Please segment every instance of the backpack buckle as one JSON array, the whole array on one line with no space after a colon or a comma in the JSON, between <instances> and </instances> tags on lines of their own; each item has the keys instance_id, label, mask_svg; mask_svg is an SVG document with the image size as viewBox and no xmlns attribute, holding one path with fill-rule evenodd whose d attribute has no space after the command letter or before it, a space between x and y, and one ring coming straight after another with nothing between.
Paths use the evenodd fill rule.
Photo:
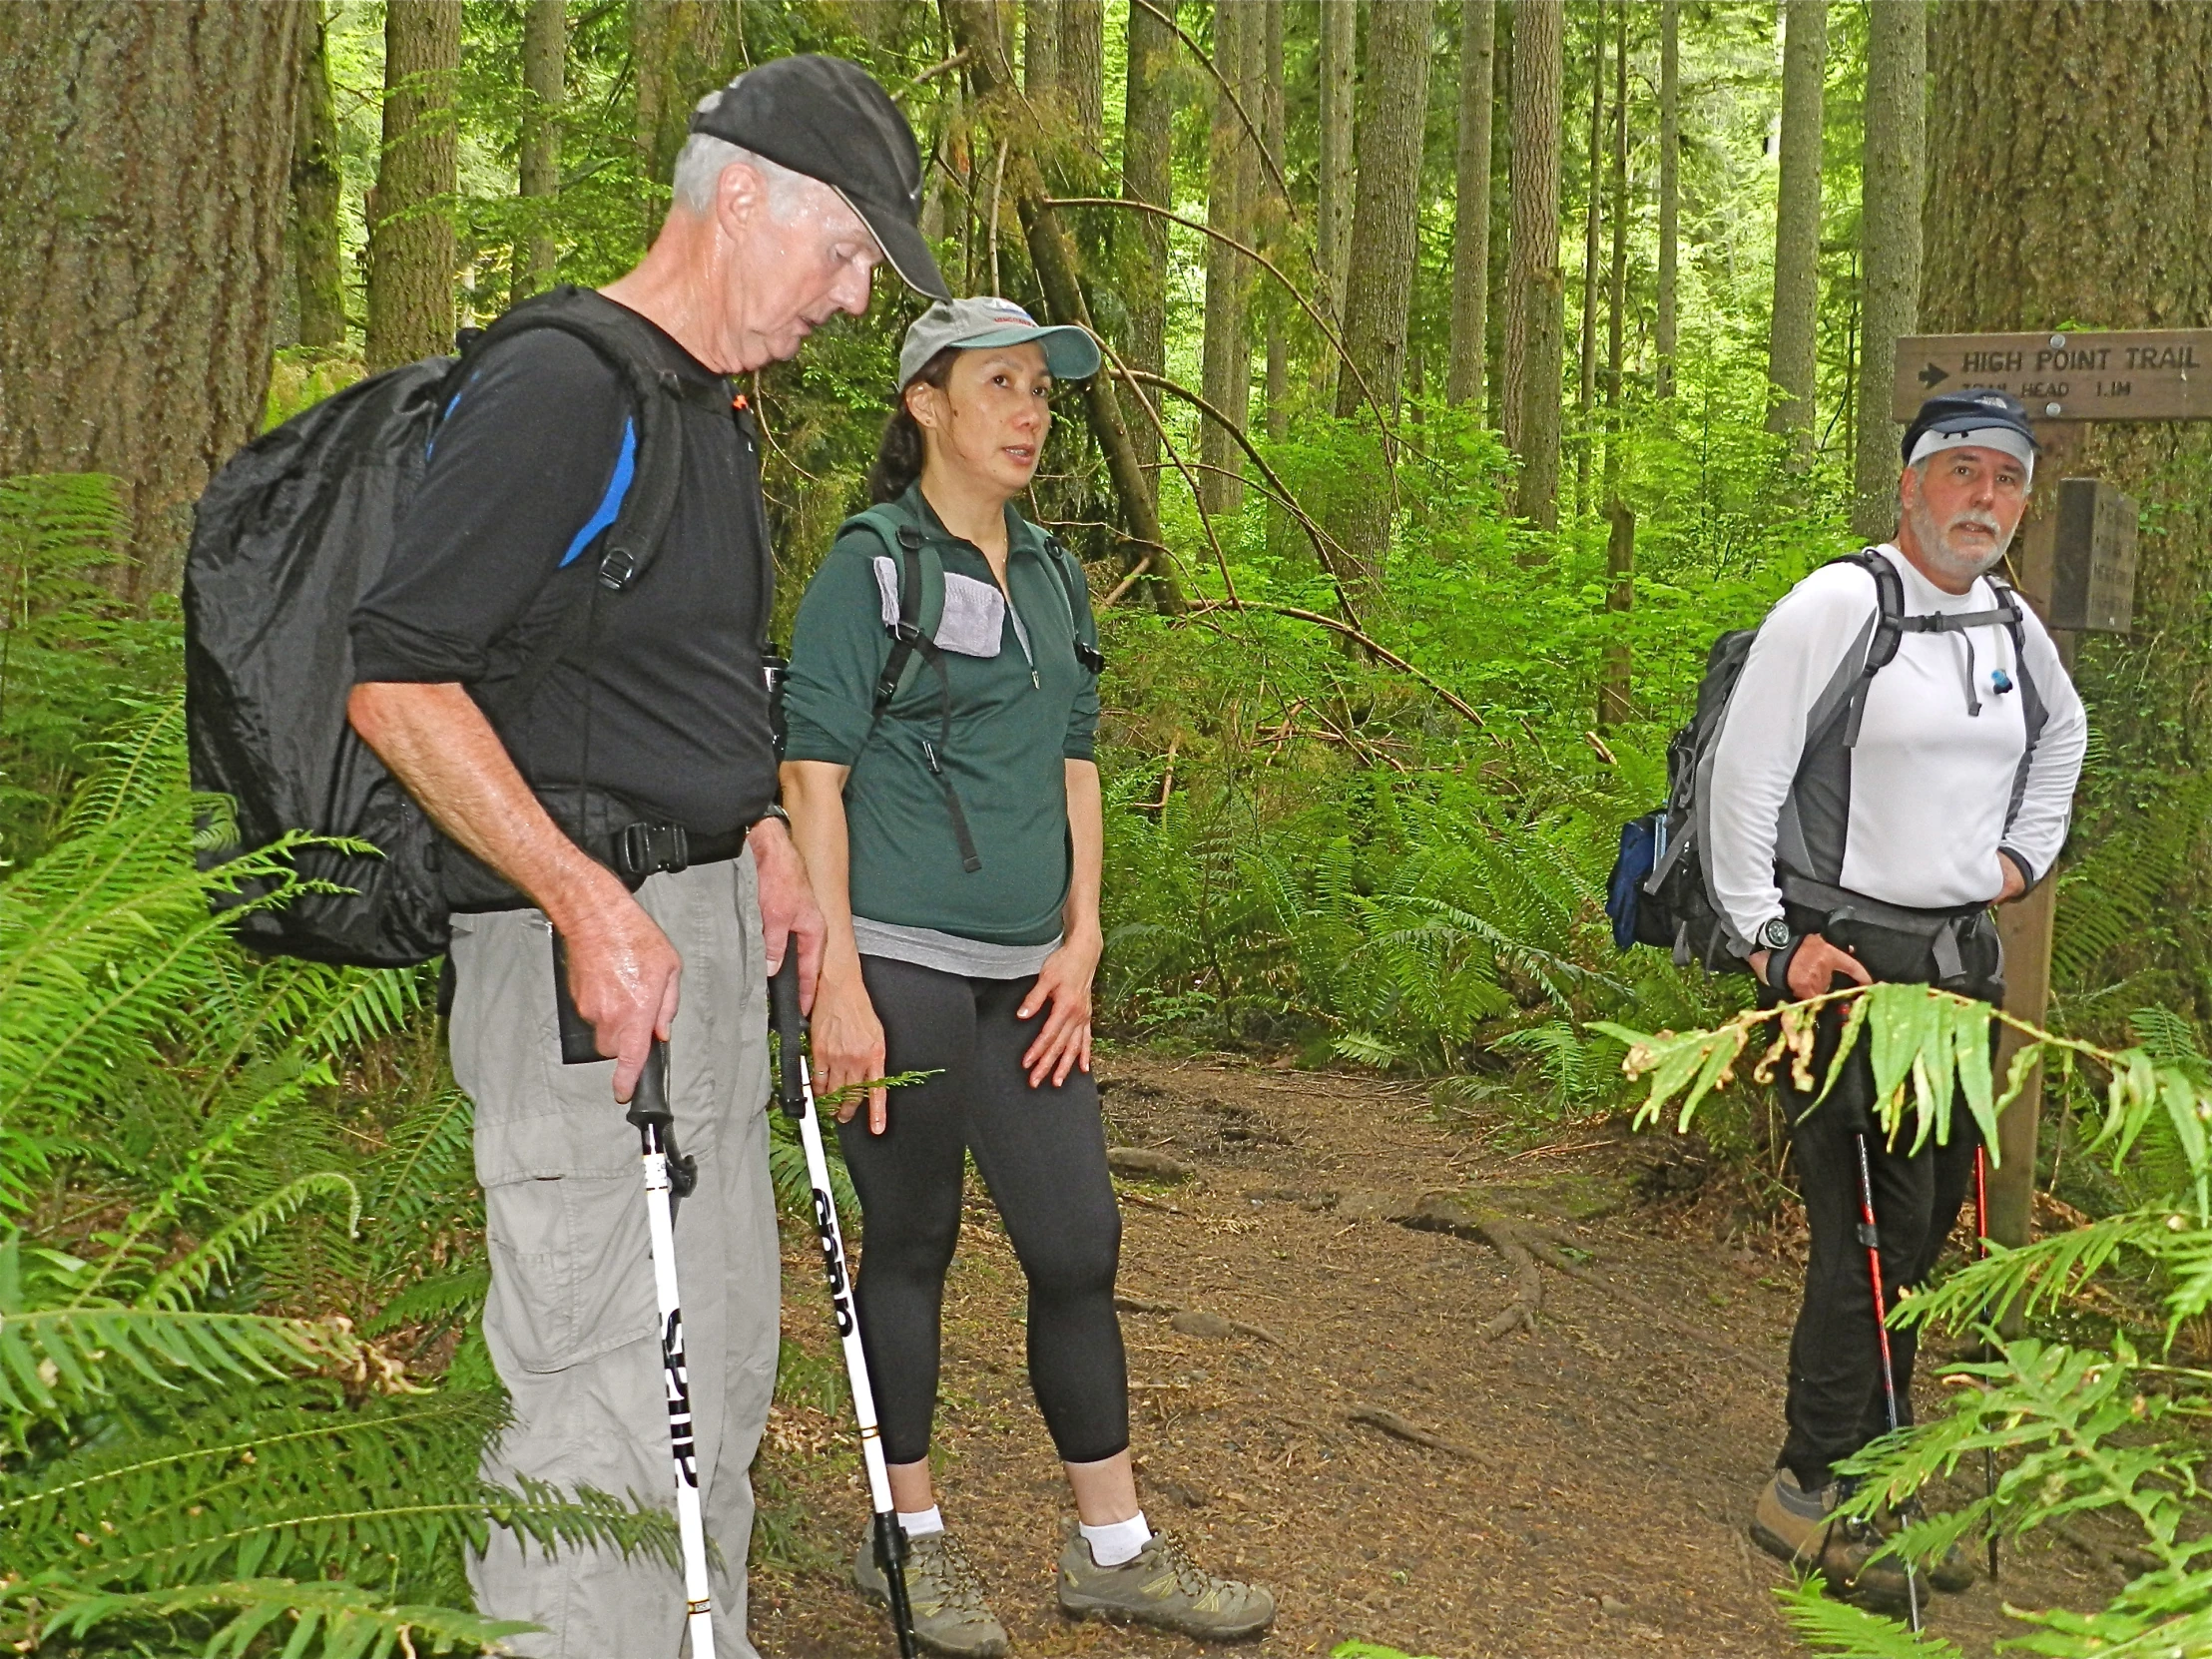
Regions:
<instances>
[{"instance_id":1,"label":"backpack buckle","mask_svg":"<svg viewBox=\"0 0 2212 1659\"><path fill-rule=\"evenodd\" d=\"M1094 676L1102 674L1106 666L1106 658L1099 649L1081 640L1076 640L1075 645L1075 653L1082 666Z\"/></svg>"},{"instance_id":2,"label":"backpack buckle","mask_svg":"<svg viewBox=\"0 0 2212 1659\"><path fill-rule=\"evenodd\" d=\"M637 557L627 548L610 546L603 552L599 568L599 581L604 588L619 592L625 590L634 579L637 571Z\"/></svg>"},{"instance_id":3,"label":"backpack buckle","mask_svg":"<svg viewBox=\"0 0 2212 1659\"><path fill-rule=\"evenodd\" d=\"M677 873L689 868L688 832L682 826L636 822L623 827L616 834L613 848L618 872L634 879L641 879L657 872Z\"/></svg>"}]
</instances>

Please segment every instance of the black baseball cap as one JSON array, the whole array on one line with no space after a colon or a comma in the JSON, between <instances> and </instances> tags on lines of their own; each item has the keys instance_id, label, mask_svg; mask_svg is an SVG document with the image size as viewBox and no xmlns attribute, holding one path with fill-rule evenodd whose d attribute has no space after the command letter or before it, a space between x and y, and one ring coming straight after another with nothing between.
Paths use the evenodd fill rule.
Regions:
<instances>
[{"instance_id":1,"label":"black baseball cap","mask_svg":"<svg viewBox=\"0 0 2212 1659\"><path fill-rule=\"evenodd\" d=\"M921 196L921 162L912 129L882 87L856 64L830 56L808 54L775 59L748 71L700 103L690 122L690 132L718 138L831 187L864 222L897 275L914 290L937 300L951 295L918 225Z\"/></svg>"},{"instance_id":2,"label":"black baseball cap","mask_svg":"<svg viewBox=\"0 0 2212 1659\"><path fill-rule=\"evenodd\" d=\"M2039 447L2025 406L2015 397L1999 389L1967 387L1928 397L1906 430L1901 449L1907 465L1912 463L1925 435L1934 434L1941 441L1927 446L1932 450L1971 442L1999 448L2029 463Z\"/></svg>"}]
</instances>

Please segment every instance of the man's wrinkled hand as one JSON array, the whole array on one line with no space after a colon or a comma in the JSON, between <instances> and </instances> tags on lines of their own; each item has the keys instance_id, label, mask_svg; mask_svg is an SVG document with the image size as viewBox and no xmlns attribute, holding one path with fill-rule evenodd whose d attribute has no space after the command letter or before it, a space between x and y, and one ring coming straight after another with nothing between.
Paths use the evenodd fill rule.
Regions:
<instances>
[{"instance_id":1,"label":"man's wrinkled hand","mask_svg":"<svg viewBox=\"0 0 2212 1659\"><path fill-rule=\"evenodd\" d=\"M796 944L799 956L801 1011L812 1012L827 935L827 923L817 900L804 862L784 824L776 818L764 819L747 836L756 864L767 970L771 978L781 968L786 951Z\"/></svg>"},{"instance_id":2,"label":"man's wrinkled hand","mask_svg":"<svg viewBox=\"0 0 2212 1659\"><path fill-rule=\"evenodd\" d=\"M681 960L671 943L635 899L625 895L563 928L570 990L579 1014L593 1026L599 1053L617 1060L612 1089L617 1102L629 1101L655 1039L667 1040L679 1005Z\"/></svg>"},{"instance_id":3,"label":"man's wrinkled hand","mask_svg":"<svg viewBox=\"0 0 2212 1659\"><path fill-rule=\"evenodd\" d=\"M1787 977L1789 994L1798 1001L1828 993L1838 975L1863 986L1873 983L1871 973L1853 954L1830 943L1821 934L1815 933L1804 936L1791 958ZM1772 952L1762 949L1747 959L1760 983L1767 983L1767 969Z\"/></svg>"}]
</instances>

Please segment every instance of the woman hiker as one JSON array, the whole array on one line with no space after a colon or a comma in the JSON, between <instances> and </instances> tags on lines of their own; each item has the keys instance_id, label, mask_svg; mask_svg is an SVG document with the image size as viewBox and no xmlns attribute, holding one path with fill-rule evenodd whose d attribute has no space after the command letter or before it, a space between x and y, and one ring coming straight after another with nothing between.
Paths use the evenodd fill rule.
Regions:
<instances>
[{"instance_id":1,"label":"woman hiker","mask_svg":"<svg viewBox=\"0 0 2212 1659\"><path fill-rule=\"evenodd\" d=\"M938 1506L927 1458L938 1378L940 1304L961 1218L964 1156L971 1151L1027 1278L1030 1382L1067 1473L1080 1523L1059 1554L1058 1603L1069 1615L1136 1621L1198 1637L1257 1634L1275 1615L1271 1592L1201 1571L1173 1538L1150 1529L1138 1501L1129 1446L1126 1364L1113 1298L1120 1230L1091 1065L1091 984L1100 956L1101 792L1093 755L1099 657L1081 567L1012 505L1032 480L1051 423L1050 390L1100 368L1097 342L1078 326L1041 327L1010 300L982 297L934 304L904 336L898 400L869 479L876 506L846 522L800 605L787 690L786 805L830 930L812 1018L814 1073L820 1091L909 1070L929 1077L839 1112L841 1148L862 1206L864 1246L856 1293L894 1499L909 1543L907 1578L918 1637L938 1654L1003 1655L1008 1640ZM862 1592L883 1600L881 1572L863 1542L853 1572Z\"/></svg>"}]
</instances>

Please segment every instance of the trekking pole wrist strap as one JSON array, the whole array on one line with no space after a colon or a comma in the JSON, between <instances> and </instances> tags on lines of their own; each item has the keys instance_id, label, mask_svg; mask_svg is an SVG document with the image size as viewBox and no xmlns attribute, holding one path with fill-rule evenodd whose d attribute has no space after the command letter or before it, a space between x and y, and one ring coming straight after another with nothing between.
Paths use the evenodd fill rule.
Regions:
<instances>
[{"instance_id":1,"label":"trekking pole wrist strap","mask_svg":"<svg viewBox=\"0 0 2212 1659\"><path fill-rule=\"evenodd\" d=\"M1766 982L1770 988L1787 998L1792 994L1789 982L1789 972L1794 959L1810 935L1800 933L1793 935L1787 944L1771 950L1766 965Z\"/></svg>"}]
</instances>

